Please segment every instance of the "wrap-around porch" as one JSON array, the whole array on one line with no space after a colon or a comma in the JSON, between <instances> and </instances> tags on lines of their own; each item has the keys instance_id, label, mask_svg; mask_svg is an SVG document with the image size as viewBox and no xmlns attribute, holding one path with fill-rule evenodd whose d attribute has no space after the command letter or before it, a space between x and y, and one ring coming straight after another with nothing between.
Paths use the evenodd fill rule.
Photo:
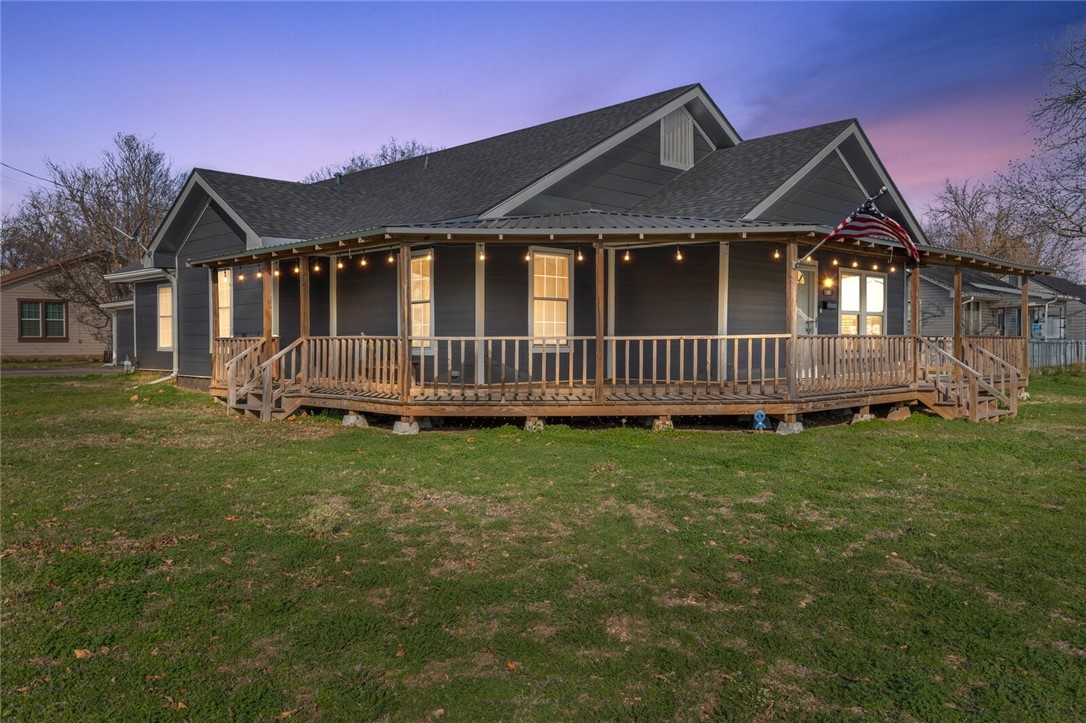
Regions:
<instances>
[{"instance_id":1,"label":"wrap-around porch","mask_svg":"<svg viewBox=\"0 0 1086 723\"><path fill-rule=\"evenodd\" d=\"M910 313L908 334L800 334L795 313L785 315L785 334L629 335L607 333L604 243L595 242L595 334L539 336L449 335L411 334L411 246L405 239L398 244L399 335L314 335L309 332L308 262L299 257L300 336L282 347L271 333L271 284L264 282L265 332L263 337L217 338L213 341L211 391L224 398L231 409L267 420L283 417L304 406L394 415L407 420L432 416L576 417L593 416L749 415L761 410L773 418L793 422L801 413L884 404L922 404L947 418L990 419L1016 413L1018 392L1027 382L1025 343L1021 337L920 337L915 313ZM798 277L788 272L782 289L787 310L797 308ZM795 268L800 246L795 237L784 242L785 262ZM919 274L910 275L911 309L917 308ZM271 261L264 261L262 277L272 278Z\"/></svg>"}]
</instances>

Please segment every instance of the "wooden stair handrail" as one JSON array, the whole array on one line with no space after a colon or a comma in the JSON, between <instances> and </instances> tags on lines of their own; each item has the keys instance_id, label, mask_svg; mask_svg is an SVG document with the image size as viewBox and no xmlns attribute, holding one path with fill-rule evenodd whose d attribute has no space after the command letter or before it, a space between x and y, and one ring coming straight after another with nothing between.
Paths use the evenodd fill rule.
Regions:
<instances>
[{"instance_id":1,"label":"wooden stair handrail","mask_svg":"<svg viewBox=\"0 0 1086 723\"><path fill-rule=\"evenodd\" d=\"M917 337L921 345L935 352L949 362L951 367L959 369L966 378L970 394L964 405L959 395L957 400L958 406L964 406L972 421L976 421L978 412L977 408L979 388L985 390L994 397L1006 401L1010 405L1008 398L994 386L984 379L981 373L927 339L921 337Z\"/></svg>"}]
</instances>

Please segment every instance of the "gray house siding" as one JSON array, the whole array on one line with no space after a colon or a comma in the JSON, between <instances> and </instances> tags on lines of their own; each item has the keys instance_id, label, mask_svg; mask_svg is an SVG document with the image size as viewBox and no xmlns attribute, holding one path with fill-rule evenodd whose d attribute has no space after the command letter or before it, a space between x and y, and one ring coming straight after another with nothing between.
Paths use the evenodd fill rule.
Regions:
<instances>
[{"instance_id":1,"label":"gray house siding","mask_svg":"<svg viewBox=\"0 0 1086 723\"><path fill-rule=\"evenodd\" d=\"M626 211L658 190L683 171L660 165L660 122L652 125L598 157L514 210L511 215L536 214L592 209L607 211ZM696 162L713 150L696 129L694 135L694 158Z\"/></svg>"},{"instance_id":2,"label":"gray house siding","mask_svg":"<svg viewBox=\"0 0 1086 723\"><path fill-rule=\"evenodd\" d=\"M766 220L815 222L835 226L865 200L865 194L857 185L850 172L836 153L830 155L765 212L759 218Z\"/></svg>"},{"instance_id":3,"label":"gray house siding","mask_svg":"<svg viewBox=\"0 0 1086 723\"><path fill-rule=\"evenodd\" d=\"M763 243L731 243L729 251L728 311L727 329L729 334L737 335L752 334L783 334L786 329L784 248L780 247L782 259L776 260L772 258L773 250L771 246Z\"/></svg>"},{"instance_id":4,"label":"gray house siding","mask_svg":"<svg viewBox=\"0 0 1086 723\"><path fill-rule=\"evenodd\" d=\"M127 359L136 356L135 347L134 309L118 309L114 317L116 340L116 358L112 361L116 364L122 364Z\"/></svg>"},{"instance_id":5,"label":"gray house siding","mask_svg":"<svg viewBox=\"0 0 1086 723\"><path fill-rule=\"evenodd\" d=\"M310 277L310 336L328 336L330 328L330 290L329 273L344 274L347 270L337 271L329 259L321 257L309 257ZM280 262L279 291L279 348L283 349L300 337L300 316L299 275L294 273L296 260ZM350 326L344 327L341 317L337 322L343 335L357 334ZM317 262L320 266L320 272L312 269ZM337 295L340 281L337 277Z\"/></svg>"},{"instance_id":6,"label":"gray house siding","mask_svg":"<svg viewBox=\"0 0 1086 723\"><path fill-rule=\"evenodd\" d=\"M139 365L142 369L159 370L173 370L173 351L157 351L158 337L158 308L157 301L158 287L169 282L157 282L134 283L135 332Z\"/></svg>"},{"instance_id":7,"label":"gray house siding","mask_svg":"<svg viewBox=\"0 0 1086 723\"><path fill-rule=\"evenodd\" d=\"M187 259L217 252L245 249L244 233L218 209L215 204L210 204L178 250L176 307L179 351L179 375L184 376L211 376L210 277L212 272L205 268L187 268Z\"/></svg>"},{"instance_id":8,"label":"gray house siding","mask_svg":"<svg viewBox=\"0 0 1086 723\"><path fill-rule=\"evenodd\" d=\"M263 280L255 275L261 269L260 265L236 268L233 276L232 321L233 337L255 337L263 335Z\"/></svg>"},{"instance_id":9,"label":"gray house siding","mask_svg":"<svg viewBox=\"0 0 1086 723\"><path fill-rule=\"evenodd\" d=\"M337 277L337 331L340 335L349 336L363 334L373 336L393 336L398 334L397 312L398 304L398 286L397 265L388 263L385 256L380 254L367 254L367 267L360 267L360 257L352 257ZM284 304L283 290L281 286L280 305ZM297 301L295 289L294 302L296 309Z\"/></svg>"},{"instance_id":10,"label":"gray house siding","mask_svg":"<svg viewBox=\"0 0 1086 723\"><path fill-rule=\"evenodd\" d=\"M616 252L615 289L615 331L617 335L711 335L717 332L719 250L714 246L684 246L684 261L676 261L674 246L631 250L631 262L622 261L622 250Z\"/></svg>"}]
</instances>

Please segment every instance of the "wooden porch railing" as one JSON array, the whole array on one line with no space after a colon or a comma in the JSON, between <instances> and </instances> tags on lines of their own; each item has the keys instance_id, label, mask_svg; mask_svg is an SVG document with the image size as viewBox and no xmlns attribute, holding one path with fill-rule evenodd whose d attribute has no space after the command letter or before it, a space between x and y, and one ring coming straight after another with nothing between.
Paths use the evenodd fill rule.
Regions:
<instances>
[{"instance_id":1,"label":"wooden porch railing","mask_svg":"<svg viewBox=\"0 0 1086 723\"><path fill-rule=\"evenodd\" d=\"M1002 365L1001 376L1006 374L1006 381L999 386L993 383L980 371L957 359L940 344L925 338L919 338L920 379L931 383L939 399L957 405L971 421L978 421L982 413L980 391L985 391L999 403L1006 405L1013 414L1017 411L1017 380L1014 376L1017 370L985 350L981 350L981 356L988 357L989 372Z\"/></svg>"},{"instance_id":2,"label":"wooden porch railing","mask_svg":"<svg viewBox=\"0 0 1086 723\"><path fill-rule=\"evenodd\" d=\"M211 383L212 387L221 387L226 381L228 364L242 353L255 347L259 347L263 342L263 338L243 337L216 337L213 341L212 365Z\"/></svg>"},{"instance_id":3,"label":"wooden porch railing","mask_svg":"<svg viewBox=\"0 0 1086 723\"><path fill-rule=\"evenodd\" d=\"M787 389L787 334L720 336L613 336L604 338L611 370L605 383L605 391L613 394L634 395L660 395L698 398L711 395L751 396L756 395L779 395Z\"/></svg>"},{"instance_id":4,"label":"wooden porch railing","mask_svg":"<svg viewBox=\"0 0 1086 723\"><path fill-rule=\"evenodd\" d=\"M862 392L872 389L912 385L916 382L915 342L912 336L856 335L827 335L823 336L802 336L797 338L797 388L800 393L830 393L850 391Z\"/></svg>"},{"instance_id":5,"label":"wooden porch railing","mask_svg":"<svg viewBox=\"0 0 1086 723\"><path fill-rule=\"evenodd\" d=\"M976 350L982 350L1002 360L1020 372L1025 368L1025 345L1022 337L984 336L963 336L963 361L970 366L977 367Z\"/></svg>"}]
</instances>

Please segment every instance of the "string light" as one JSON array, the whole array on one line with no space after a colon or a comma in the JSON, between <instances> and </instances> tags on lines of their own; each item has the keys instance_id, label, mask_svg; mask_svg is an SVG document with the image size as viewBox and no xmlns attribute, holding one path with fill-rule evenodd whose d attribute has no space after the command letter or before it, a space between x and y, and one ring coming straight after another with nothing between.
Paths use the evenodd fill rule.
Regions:
<instances>
[{"instance_id":1,"label":"string light","mask_svg":"<svg viewBox=\"0 0 1086 723\"><path fill-rule=\"evenodd\" d=\"M293 270L293 273L298 274L300 273L300 266L296 265Z\"/></svg>"},{"instance_id":2,"label":"string light","mask_svg":"<svg viewBox=\"0 0 1086 723\"><path fill-rule=\"evenodd\" d=\"M890 273L895 273L896 271L896 266L892 265L889 268Z\"/></svg>"},{"instance_id":3,"label":"string light","mask_svg":"<svg viewBox=\"0 0 1086 723\"><path fill-rule=\"evenodd\" d=\"M280 274L278 263L276 263L274 268L273 275L273 276L278 277Z\"/></svg>"},{"instance_id":4,"label":"string light","mask_svg":"<svg viewBox=\"0 0 1086 723\"><path fill-rule=\"evenodd\" d=\"M318 272L321 270L319 262L315 262L313 266L313 270L314 272Z\"/></svg>"},{"instance_id":5,"label":"string light","mask_svg":"<svg viewBox=\"0 0 1086 723\"><path fill-rule=\"evenodd\" d=\"M858 261L856 261L854 260L851 265L852 265L852 268L858 268L859 264Z\"/></svg>"},{"instance_id":6,"label":"string light","mask_svg":"<svg viewBox=\"0 0 1086 723\"><path fill-rule=\"evenodd\" d=\"M775 260L779 260L781 256L780 253L779 249L774 249L773 255L773 259Z\"/></svg>"},{"instance_id":7,"label":"string light","mask_svg":"<svg viewBox=\"0 0 1086 723\"><path fill-rule=\"evenodd\" d=\"M485 261L486 259L485 244L480 244L479 249L479 261Z\"/></svg>"},{"instance_id":8,"label":"string light","mask_svg":"<svg viewBox=\"0 0 1086 723\"><path fill-rule=\"evenodd\" d=\"M526 252L525 257L525 261L526 261L530 262L532 257L531 251L530 249Z\"/></svg>"},{"instance_id":9,"label":"string light","mask_svg":"<svg viewBox=\"0 0 1086 723\"><path fill-rule=\"evenodd\" d=\"M344 268L344 263L341 259L337 261L337 269L341 269L340 270Z\"/></svg>"},{"instance_id":10,"label":"string light","mask_svg":"<svg viewBox=\"0 0 1086 723\"><path fill-rule=\"evenodd\" d=\"M681 247L677 246L676 249L676 256L675 254L676 261L681 262L683 259L683 255L681 249Z\"/></svg>"},{"instance_id":11,"label":"string light","mask_svg":"<svg viewBox=\"0 0 1086 723\"><path fill-rule=\"evenodd\" d=\"M433 257L433 252L432 248L428 250L426 257L427 261L432 261Z\"/></svg>"},{"instance_id":12,"label":"string light","mask_svg":"<svg viewBox=\"0 0 1086 723\"><path fill-rule=\"evenodd\" d=\"M835 257L832 261L832 265L836 267L839 263L837 259Z\"/></svg>"},{"instance_id":13,"label":"string light","mask_svg":"<svg viewBox=\"0 0 1086 723\"><path fill-rule=\"evenodd\" d=\"M243 281L244 279L244 273L238 273L237 276L237 280L239 281Z\"/></svg>"},{"instance_id":14,"label":"string light","mask_svg":"<svg viewBox=\"0 0 1086 723\"><path fill-rule=\"evenodd\" d=\"M578 248L576 257L578 262L580 262L584 260L584 256L579 246Z\"/></svg>"},{"instance_id":15,"label":"string light","mask_svg":"<svg viewBox=\"0 0 1086 723\"><path fill-rule=\"evenodd\" d=\"M263 275L262 272L263 271L258 270L256 273L256 277L259 279L261 279Z\"/></svg>"},{"instance_id":16,"label":"string light","mask_svg":"<svg viewBox=\"0 0 1086 723\"><path fill-rule=\"evenodd\" d=\"M872 270L874 271L878 271L879 267L877 263L875 263L874 265L873 263Z\"/></svg>"},{"instance_id":17,"label":"string light","mask_svg":"<svg viewBox=\"0 0 1086 723\"><path fill-rule=\"evenodd\" d=\"M360 267L365 268L368 264L368 263L365 252L363 252L363 254L360 260Z\"/></svg>"},{"instance_id":18,"label":"string light","mask_svg":"<svg viewBox=\"0 0 1086 723\"><path fill-rule=\"evenodd\" d=\"M395 258L393 253L394 252L390 251L387 260L389 264L391 264L395 262Z\"/></svg>"},{"instance_id":19,"label":"string light","mask_svg":"<svg viewBox=\"0 0 1086 723\"><path fill-rule=\"evenodd\" d=\"M631 260L631 256L629 248L627 248L623 256L623 260L624 262L628 262Z\"/></svg>"}]
</instances>

